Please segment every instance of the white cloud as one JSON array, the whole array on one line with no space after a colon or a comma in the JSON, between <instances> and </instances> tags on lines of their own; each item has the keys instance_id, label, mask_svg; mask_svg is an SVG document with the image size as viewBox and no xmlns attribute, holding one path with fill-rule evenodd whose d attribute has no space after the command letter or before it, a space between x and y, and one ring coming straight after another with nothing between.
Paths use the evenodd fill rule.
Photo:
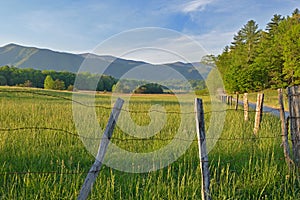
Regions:
<instances>
[{"instance_id":1,"label":"white cloud","mask_svg":"<svg viewBox=\"0 0 300 200\"><path fill-rule=\"evenodd\" d=\"M219 0L191 0L187 1L175 0L170 1L166 1L166 2L161 4L161 9L158 9L163 13L177 13L192 14L198 11L202 11L205 10L206 6L210 4L214 3ZM169 3L166 3L167 2Z\"/></svg>"},{"instance_id":2,"label":"white cloud","mask_svg":"<svg viewBox=\"0 0 300 200\"><path fill-rule=\"evenodd\" d=\"M193 0L193 1L183 4L181 8L181 11L185 13L188 13L197 11L201 11L205 9L205 6L213 2L215 0Z\"/></svg>"}]
</instances>

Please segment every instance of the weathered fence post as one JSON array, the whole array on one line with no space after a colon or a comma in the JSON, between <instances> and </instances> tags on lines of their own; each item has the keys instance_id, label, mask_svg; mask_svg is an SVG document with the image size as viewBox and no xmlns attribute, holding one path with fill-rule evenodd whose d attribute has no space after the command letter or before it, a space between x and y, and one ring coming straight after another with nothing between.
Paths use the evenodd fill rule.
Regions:
<instances>
[{"instance_id":1,"label":"weathered fence post","mask_svg":"<svg viewBox=\"0 0 300 200\"><path fill-rule=\"evenodd\" d=\"M91 188L97 177L101 168L104 157L110 140L111 139L114 128L124 102L125 101L119 98L118 98L114 106L110 115L109 120L101 140L95 162L94 163L88 173L84 183L81 189L80 193L78 197L78 200L86 200L91 190Z\"/></svg>"},{"instance_id":2,"label":"weathered fence post","mask_svg":"<svg viewBox=\"0 0 300 200\"><path fill-rule=\"evenodd\" d=\"M286 121L285 116L284 105L282 89L278 89L278 97L279 103L280 109L279 107L280 113L281 126L282 132L282 142L285 159L286 163L289 167L290 168L293 163L293 162L290 157L290 151L288 141L288 130L286 126Z\"/></svg>"},{"instance_id":3,"label":"weathered fence post","mask_svg":"<svg viewBox=\"0 0 300 200\"><path fill-rule=\"evenodd\" d=\"M236 94L236 101L235 110L238 110L239 97L239 93L237 91Z\"/></svg>"},{"instance_id":4,"label":"weathered fence post","mask_svg":"<svg viewBox=\"0 0 300 200\"><path fill-rule=\"evenodd\" d=\"M205 126L204 115L202 99L195 98L195 103L196 123L196 125L199 151L200 165L202 176L202 200L209 200L211 199L210 192L210 177L209 168L208 157L206 147L205 130Z\"/></svg>"},{"instance_id":5,"label":"weathered fence post","mask_svg":"<svg viewBox=\"0 0 300 200\"><path fill-rule=\"evenodd\" d=\"M244 120L247 121L249 120L249 114L248 116L249 106L248 97L248 93L244 93L243 99L244 111Z\"/></svg>"},{"instance_id":6,"label":"weathered fence post","mask_svg":"<svg viewBox=\"0 0 300 200\"><path fill-rule=\"evenodd\" d=\"M263 102L264 98L264 94L262 92L261 94L257 94L256 112L255 119L254 129L253 131L256 136L259 130L260 125L262 118Z\"/></svg>"},{"instance_id":7,"label":"weathered fence post","mask_svg":"<svg viewBox=\"0 0 300 200\"><path fill-rule=\"evenodd\" d=\"M227 104L231 106L232 104L232 96L227 96Z\"/></svg>"},{"instance_id":8,"label":"weathered fence post","mask_svg":"<svg viewBox=\"0 0 300 200\"><path fill-rule=\"evenodd\" d=\"M225 103L226 101L226 95L222 95L222 102Z\"/></svg>"},{"instance_id":9,"label":"weathered fence post","mask_svg":"<svg viewBox=\"0 0 300 200\"><path fill-rule=\"evenodd\" d=\"M298 86L294 86L292 87L288 87L288 98L290 117L290 127L292 142L293 153L294 161L298 167L300 164L300 95L299 88Z\"/></svg>"}]
</instances>

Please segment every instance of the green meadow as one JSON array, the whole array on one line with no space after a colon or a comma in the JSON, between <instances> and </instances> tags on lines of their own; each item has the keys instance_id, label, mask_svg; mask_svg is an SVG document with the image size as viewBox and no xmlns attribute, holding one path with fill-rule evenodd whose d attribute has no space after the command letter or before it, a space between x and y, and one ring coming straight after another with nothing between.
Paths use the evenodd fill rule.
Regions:
<instances>
[{"instance_id":1,"label":"green meadow","mask_svg":"<svg viewBox=\"0 0 300 200\"><path fill-rule=\"evenodd\" d=\"M85 147L77 132L73 117L71 92L61 92L46 90L0 87L0 200L17 199L76 199L87 174L95 159ZM300 184L299 175L296 170L289 170L285 163L281 143L280 119L265 112L258 136L253 136L254 113L250 112L250 119L247 123L243 121L243 112L232 109L228 105L224 126L220 137L213 149L208 153L211 181L210 191L213 199L300 199ZM130 173L119 171L104 165L92 189L89 199L201 199L201 172L199 167L198 146L195 133L194 140L188 150L174 162L166 167L158 170L146 173ZM180 107L175 96L169 95L135 95L130 98L129 110L136 111L129 114L136 124L143 125L148 125L152 121L147 112L138 112L149 110L154 103L162 105L168 113L166 123L158 135L153 136L148 140L135 140L117 127L113 134L112 142L124 149L135 152L150 152L161 148L171 142L159 138L173 138L180 124ZM110 94L97 94L95 100L97 119L100 126L104 128L109 117L111 104ZM199 96L204 102L206 128L210 127L211 107L210 98L206 96ZM194 112L185 114L190 115L194 116Z\"/></svg>"}]
</instances>

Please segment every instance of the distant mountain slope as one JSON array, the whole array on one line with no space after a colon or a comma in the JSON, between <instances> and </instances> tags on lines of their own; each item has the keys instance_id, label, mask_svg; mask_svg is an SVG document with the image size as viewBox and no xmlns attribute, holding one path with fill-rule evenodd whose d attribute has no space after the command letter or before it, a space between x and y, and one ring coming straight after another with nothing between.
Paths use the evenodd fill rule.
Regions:
<instances>
[{"instance_id":1,"label":"distant mountain slope","mask_svg":"<svg viewBox=\"0 0 300 200\"><path fill-rule=\"evenodd\" d=\"M51 50L45 49L41 49L33 47L26 47L14 44L10 44L0 48L0 65L13 65L20 68L32 68L44 70L48 70L49 69L59 71L63 71L63 70L67 71L76 72L84 59L82 56L74 54L57 52Z\"/></svg>"},{"instance_id":2,"label":"distant mountain slope","mask_svg":"<svg viewBox=\"0 0 300 200\"><path fill-rule=\"evenodd\" d=\"M47 49L43 49L32 47L27 47L14 44L9 44L0 48L0 66L7 65L12 65L19 68L31 68L43 70L68 71L73 72L77 72L83 62L86 67L84 71L96 72L102 72L106 68L104 74L113 76L117 78L121 77L125 73L138 66L143 66L151 70L162 70L162 73L169 73L166 66L177 71L187 79L199 80L203 78L198 72L199 70L205 79L211 68L211 67L203 65L199 63L195 64L177 62L161 65L153 65L145 62L122 59L111 56L102 56L91 54L75 54L62 52L58 52ZM131 77L126 78L137 78L139 72L133 72ZM197 66L198 71L193 67Z\"/></svg>"}]
</instances>

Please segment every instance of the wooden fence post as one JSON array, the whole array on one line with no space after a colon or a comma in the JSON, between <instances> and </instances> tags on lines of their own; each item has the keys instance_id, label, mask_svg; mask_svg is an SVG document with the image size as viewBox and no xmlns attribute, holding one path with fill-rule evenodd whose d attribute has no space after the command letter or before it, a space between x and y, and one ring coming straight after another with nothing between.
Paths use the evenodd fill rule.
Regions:
<instances>
[{"instance_id":1,"label":"wooden fence post","mask_svg":"<svg viewBox=\"0 0 300 200\"><path fill-rule=\"evenodd\" d=\"M260 125L262 118L263 102L264 98L264 94L262 92L261 94L257 94L256 112L255 119L254 129L253 131L256 136L259 130Z\"/></svg>"},{"instance_id":2,"label":"wooden fence post","mask_svg":"<svg viewBox=\"0 0 300 200\"><path fill-rule=\"evenodd\" d=\"M109 120L101 140L96 158L95 162L94 163L88 173L84 183L81 189L80 193L78 197L78 200L86 200L91 190L91 188L97 177L100 171L105 154L110 140L111 139L114 128L124 102L125 101L119 98L118 98L114 106L110 115Z\"/></svg>"},{"instance_id":3,"label":"wooden fence post","mask_svg":"<svg viewBox=\"0 0 300 200\"><path fill-rule=\"evenodd\" d=\"M239 94L240 93L236 92L236 101L235 110L238 110L238 106L239 98Z\"/></svg>"},{"instance_id":4,"label":"wooden fence post","mask_svg":"<svg viewBox=\"0 0 300 200\"><path fill-rule=\"evenodd\" d=\"M248 116L249 106L248 97L248 93L244 93L243 99L244 111L244 120L247 121L249 120L249 114Z\"/></svg>"},{"instance_id":5,"label":"wooden fence post","mask_svg":"<svg viewBox=\"0 0 300 200\"><path fill-rule=\"evenodd\" d=\"M200 165L202 176L202 200L209 200L211 199L210 190L210 180L209 165L207 152L206 147L205 130L205 126L204 115L202 99L195 98L195 103L196 123L196 125L199 151Z\"/></svg>"},{"instance_id":6,"label":"wooden fence post","mask_svg":"<svg viewBox=\"0 0 300 200\"><path fill-rule=\"evenodd\" d=\"M298 167L299 165L300 167L300 95L299 88L298 86L294 86L292 87L288 87L288 98L290 117L290 127L293 149L293 153L294 161Z\"/></svg>"},{"instance_id":7,"label":"wooden fence post","mask_svg":"<svg viewBox=\"0 0 300 200\"><path fill-rule=\"evenodd\" d=\"M231 106L232 106L232 96L227 96L227 104Z\"/></svg>"},{"instance_id":8,"label":"wooden fence post","mask_svg":"<svg viewBox=\"0 0 300 200\"><path fill-rule=\"evenodd\" d=\"M288 141L288 130L286 126L286 121L285 116L284 105L282 89L278 89L278 95L279 103L280 109L279 107L280 113L281 126L282 132L282 142L284 153L286 163L289 167L290 169L293 162L290 157L290 151Z\"/></svg>"}]
</instances>

